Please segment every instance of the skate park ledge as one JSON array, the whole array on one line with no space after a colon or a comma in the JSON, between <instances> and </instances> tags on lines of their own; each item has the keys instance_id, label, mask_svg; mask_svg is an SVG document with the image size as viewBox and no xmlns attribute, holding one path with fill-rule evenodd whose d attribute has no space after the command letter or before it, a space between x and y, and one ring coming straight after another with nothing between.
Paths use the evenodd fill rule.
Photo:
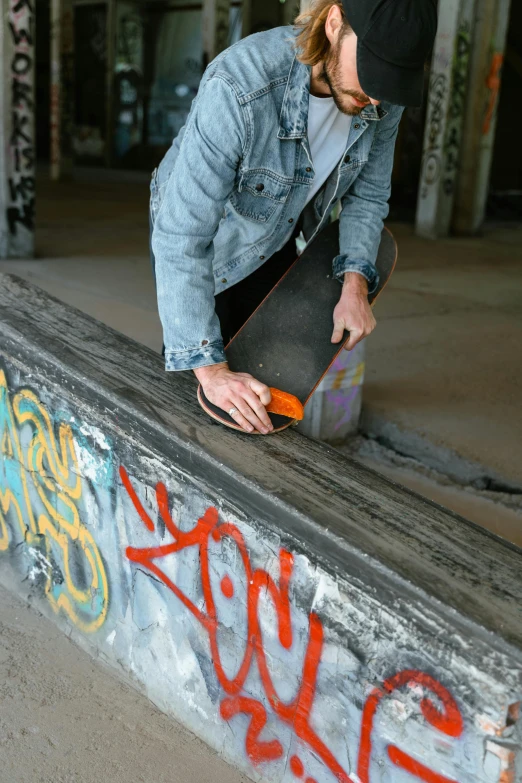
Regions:
<instances>
[{"instance_id":1,"label":"skate park ledge","mask_svg":"<svg viewBox=\"0 0 522 783\"><path fill-rule=\"evenodd\" d=\"M272 437L243 436L211 421L196 404L196 381L190 373L164 373L162 357L16 277L0 275L1 430L0 582L55 622L77 644L147 696L155 705L199 736L223 758L256 781L320 783L390 783L513 783L522 780L522 551L469 522L425 500L294 429Z\"/></svg>"}]
</instances>

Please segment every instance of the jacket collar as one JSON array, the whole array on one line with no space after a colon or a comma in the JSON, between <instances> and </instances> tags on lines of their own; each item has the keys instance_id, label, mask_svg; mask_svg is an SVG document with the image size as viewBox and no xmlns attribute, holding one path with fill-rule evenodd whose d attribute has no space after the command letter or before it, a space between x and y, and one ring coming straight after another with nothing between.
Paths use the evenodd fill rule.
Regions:
<instances>
[{"instance_id":1,"label":"jacket collar","mask_svg":"<svg viewBox=\"0 0 522 783\"><path fill-rule=\"evenodd\" d=\"M364 120L375 121L379 121L385 117L389 113L380 106L371 105L371 104L360 111L359 117Z\"/></svg>"},{"instance_id":2,"label":"jacket collar","mask_svg":"<svg viewBox=\"0 0 522 783\"><path fill-rule=\"evenodd\" d=\"M306 136L308 120L309 92L311 73L311 67L302 64L295 55L290 71L280 114L280 124L277 138L283 139L302 138Z\"/></svg>"},{"instance_id":3,"label":"jacket collar","mask_svg":"<svg viewBox=\"0 0 522 783\"><path fill-rule=\"evenodd\" d=\"M309 99L309 91L311 75L311 67L301 63L295 54L290 71L280 114L280 124L277 138L284 139L294 139L303 138L307 135ZM360 115L361 119L371 121L380 121L389 113L380 106L370 105L361 110Z\"/></svg>"}]
</instances>

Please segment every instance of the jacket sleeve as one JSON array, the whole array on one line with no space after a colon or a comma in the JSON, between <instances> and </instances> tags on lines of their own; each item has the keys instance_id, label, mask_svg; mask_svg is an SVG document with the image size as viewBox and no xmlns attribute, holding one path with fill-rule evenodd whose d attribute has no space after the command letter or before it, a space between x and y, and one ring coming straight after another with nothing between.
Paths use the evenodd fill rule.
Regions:
<instances>
[{"instance_id":1,"label":"jacket sleeve","mask_svg":"<svg viewBox=\"0 0 522 783\"><path fill-rule=\"evenodd\" d=\"M188 120L173 172L170 177L154 224L152 243L156 266L158 307L164 335L166 370L188 370L225 361L224 348L214 301L215 287L213 271L214 239L227 201L232 191L246 136L241 110L233 88L226 80L216 75L206 81L197 97Z\"/></svg>"},{"instance_id":2,"label":"jacket sleeve","mask_svg":"<svg viewBox=\"0 0 522 783\"><path fill-rule=\"evenodd\" d=\"M334 259L333 272L335 277L341 280L346 272L356 272L366 277L370 295L377 289L379 278L375 265L383 227L383 222L389 212L388 203L391 191L391 178L393 166L395 145L400 121L403 111L402 107L396 107L378 123L368 159L357 178L341 201L342 208L339 220L340 224L340 255Z\"/></svg>"}]
</instances>

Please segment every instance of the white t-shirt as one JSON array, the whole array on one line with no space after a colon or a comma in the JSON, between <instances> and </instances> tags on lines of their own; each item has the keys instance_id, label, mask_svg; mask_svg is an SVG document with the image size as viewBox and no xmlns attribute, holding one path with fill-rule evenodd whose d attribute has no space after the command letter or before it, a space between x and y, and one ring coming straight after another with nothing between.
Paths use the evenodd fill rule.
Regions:
<instances>
[{"instance_id":1,"label":"white t-shirt","mask_svg":"<svg viewBox=\"0 0 522 783\"><path fill-rule=\"evenodd\" d=\"M351 127L351 117L340 112L335 104L334 99L326 97L322 98L310 94L309 99L308 128L308 138L315 172L315 176L308 195L307 203L314 197L326 181L340 160L347 146L349 132Z\"/></svg>"}]
</instances>

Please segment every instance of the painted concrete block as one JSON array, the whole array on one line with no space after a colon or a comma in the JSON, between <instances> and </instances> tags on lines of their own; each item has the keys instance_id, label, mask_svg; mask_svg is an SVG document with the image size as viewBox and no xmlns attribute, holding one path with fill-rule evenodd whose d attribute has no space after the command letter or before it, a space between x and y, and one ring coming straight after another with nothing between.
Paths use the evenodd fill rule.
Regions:
<instances>
[{"instance_id":1,"label":"painted concrete block","mask_svg":"<svg viewBox=\"0 0 522 783\"><path fill-rule=\"evenodd\" d=\"M365 370L365 345L363 340L350 353L343 349L305 407L305 418L298 426L298 430L303 434L329 442L341 441L358 430L362 401Z\"/></svg>"},{"instance_id":2,"label":"painted concrete block","mask_svg":"<svg viewBox=\"0 0 522 783\"><path fill-rule=\"evenodd\" d=\"M192 380L163 379L160 358L31 287L3 275L0 302L0 581L51 617L80 646L101 659L254 780L359 783L514 783L520 779L522 675L518 596L522 552L348 462L325 447L291 432L280 438L250 439L209 424L192 400ZM386 530L405 547L394 563L377 553ZM297 485L297 470L304 473L309 490L305 503L284 484L286 475ZM468 586L453 559L465 561L467 546L476 565ZM225 450L221 461L216 455L223 444L236 444L245 473ZM349 494L335 474L342 466L355 477ZM179 424L166 422L168 406L179 409ZM366 552L356 538L374 528ZM151 392L140 398L139 367ZM170 404L159 405L164 383L169 383ZM332 539L338 498L343 519ZM32 333L36 305L45 316ZM130 396L125 373L135 378L135 394ZM424 583L413 565L426 561ZM250 450L257 456L250 468L244 455ZM153 399L155 407L146 426L144 417Z\"/></svg>"}]
</instances>

